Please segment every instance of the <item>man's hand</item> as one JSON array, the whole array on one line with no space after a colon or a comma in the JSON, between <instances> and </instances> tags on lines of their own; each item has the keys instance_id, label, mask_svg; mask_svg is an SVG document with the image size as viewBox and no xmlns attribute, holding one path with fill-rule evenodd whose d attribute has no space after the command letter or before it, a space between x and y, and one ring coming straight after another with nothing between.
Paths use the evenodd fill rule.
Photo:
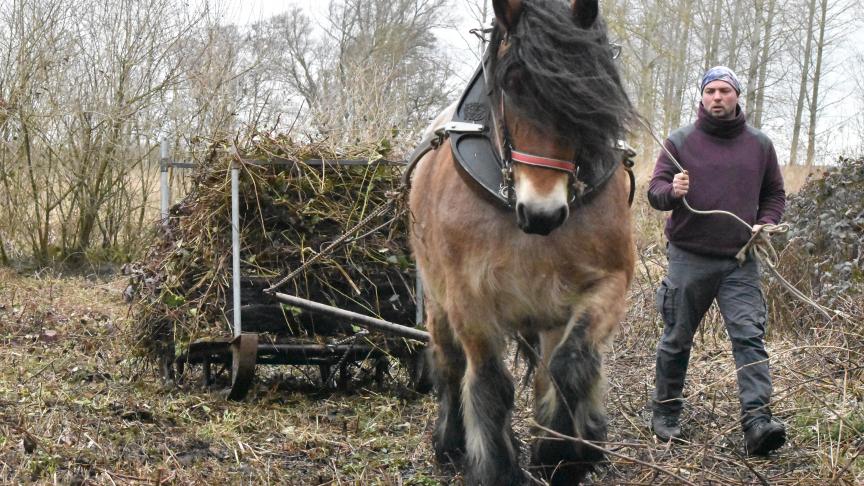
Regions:
<instances>
[{"instance_id":1,"label":"man's hand","mask_svg":"<svg viewBox=\"0 0 864 486\"><path fill-rule=\"evenodd\" d=\"M686 170L675 175L672 182L673 194L676 198L682 198L688 193L689 189L689 176Z\"/></svg>"}]
</instances>

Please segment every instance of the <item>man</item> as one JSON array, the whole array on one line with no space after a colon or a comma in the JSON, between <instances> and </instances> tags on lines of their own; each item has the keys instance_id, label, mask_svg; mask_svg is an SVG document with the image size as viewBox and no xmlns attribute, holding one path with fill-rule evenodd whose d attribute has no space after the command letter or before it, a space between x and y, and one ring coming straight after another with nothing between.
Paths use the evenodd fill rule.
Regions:
<instances>
[{"instance_id":1,"label":"man","mask_svg":"<svg viewBox=\"0 0 864 486\"><path fill-rule=\"evenodd\" d=\"M772 389L767 356L763 341L767 312L760 286L758 263L751 256L740 266L735 256L751 237L750 230L729 215L701 215L690 212L682 202L683 197L696 210L724 210L735 214L752 226L754 232L763 225L779 223L785 208L785 191L772 142L760 131L748 125L738 102L740 85L734 71L720 65L706 72L701 81L702 99L696 123L674 131L664 143L685 170L680 172L665 152L661 150L648 190L649 202L655 209L672 212L666 224L668 273L657 292L657 303L665 324L657 350L652 426L657 437L665 441L681 437L679 418L683 403L682 392L695 330L715 298L730 337L735 362L746 450L749 454L764 455L785 443L785 427L772 418L769 406Z\"/></svg>"}]
</instances>

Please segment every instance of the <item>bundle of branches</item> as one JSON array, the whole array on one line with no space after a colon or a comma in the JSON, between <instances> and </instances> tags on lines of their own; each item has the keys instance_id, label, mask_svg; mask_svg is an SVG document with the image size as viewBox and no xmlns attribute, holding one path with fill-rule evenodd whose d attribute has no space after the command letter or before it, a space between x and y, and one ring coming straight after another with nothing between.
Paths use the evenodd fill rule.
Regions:
<instances>
[{"instance_id":1,"label":"bundle of branches","mask_svg":"<svg viewBox=\"0 0 864 486\"><path fill-rule=\"evenodd\" d=\"M174 355L196 339L232 336L231 241L231 165L240 159L240 221L243 331L269 332L271 339L321 343L330 336L350 335L358 330L348 323L275 303L260 291L286 272L298 268L350 228L399 193L401 166L382 160L389 147L380 145L360 146L338 151L324 145L294 145L286 138L262 138L243 151L242 160L216 145L194 170L192 190L180 203L172 207L168 225L159 227L155 241L136 268L129 293L134 300L140 352L156 359ZM401 201L362 228L343 245L320 257L279 290L323 303L408 325L414 322L414 269L408 251L406 218L397 216ZM315 166L301 162L310 159L369 159L369 165L347 166L328 163ZM390 350L405 343L380 336L366 338ZM286 165L259 165L250 160L271 160L277 157L297 162Z\"/></svg>"},{"instance_id":2,"label":"bundle of branches","mask_svg":"<svg viewBox=\"0 0 864 486\"><path fill-rule=\"evenodd\" d=\"M820 177L809 180L795 196L789 199L785 219L791 226L790 231L775 242L775 247L782 248L778 268L781 274L806 294L812 296L823 305L841 312L858 322L864 319L864 307L861 302L864 291L864 159L840 158L837 165L827 169ZM775 282L768 287L769 298L776 322L783 322L800 328L800 324L817 325L822 320L808 306L789 298Z\"/></svg>"}]
</instances>

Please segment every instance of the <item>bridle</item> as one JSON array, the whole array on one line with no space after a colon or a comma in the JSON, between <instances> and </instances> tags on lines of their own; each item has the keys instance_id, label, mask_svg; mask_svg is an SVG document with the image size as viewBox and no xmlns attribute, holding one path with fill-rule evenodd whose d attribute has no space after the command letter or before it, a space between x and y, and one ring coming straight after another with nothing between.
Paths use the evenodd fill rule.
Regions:
<instances>
[{"instance_id":1,"label":"bridle","mask_svg":"<svg viewBox=\"0 0 864 486\"><path fill-rule=\"evenodd\" d=\"M499 104L500 122L494 109L490 110L492 125L491 129L494 134L495 140L501 163L502 179L501 187L499 189L500 194L508 200L510 206L513 207L515 202L515 188L514 167L515 163L564 172L569 176L569 191L570 197L567 204L571 204L583 196L587 185L579 179L579 164L574 155L574 160L563 160L515 150L506 121L506 91L501 87L499 95ZM490 80L486 67L488 61L494 53L490 52L493 44L489 43L481 63L485 84L489 86ZM509 42L509 32L501 39L501 43ZM500 43L495 46L496 50Z\"/></svg>"}]
</instances>

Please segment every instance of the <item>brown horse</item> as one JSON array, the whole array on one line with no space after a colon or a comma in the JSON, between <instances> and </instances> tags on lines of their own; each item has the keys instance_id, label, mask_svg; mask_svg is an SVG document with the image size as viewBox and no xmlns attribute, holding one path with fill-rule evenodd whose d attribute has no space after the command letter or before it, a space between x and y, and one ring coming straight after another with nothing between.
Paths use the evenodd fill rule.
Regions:
<instances>
[{"instance_id":1,"label":"brown horse","mask_svg":"<svg viewBox=\"0 0 864 486\"><path fill-rule=\"evenodd\" d=\"M455 161L448 140L420 159L413 174L410 204L413 219L411 243L425 287L427 328L431 331L440 412L432 440L439 462L464 462L467 483L490 485L517 484L526 480L518 463L519 445L510 428L515 386L502 358L508 335L536 336L540 355L535 376L535 417L538 424L566 435L593 441L606 440L601 351L623 316L626 292L632 277L635 254L627 196L631 185L613 148L633 111L619 79L596 0L573 0L569 6L561 0L493 0L496 22L486 61L493 131L507 169L512 171L511 208L489 198ZM575 484L604 456L595 449L579 441L554 439L538 430L541 436L532 447L532 461L553 484ZM578 197L592 180L602 180L588 197ZM450 120L452 108L441 115L432 128Z\"/></svg>"}]
</instances>

